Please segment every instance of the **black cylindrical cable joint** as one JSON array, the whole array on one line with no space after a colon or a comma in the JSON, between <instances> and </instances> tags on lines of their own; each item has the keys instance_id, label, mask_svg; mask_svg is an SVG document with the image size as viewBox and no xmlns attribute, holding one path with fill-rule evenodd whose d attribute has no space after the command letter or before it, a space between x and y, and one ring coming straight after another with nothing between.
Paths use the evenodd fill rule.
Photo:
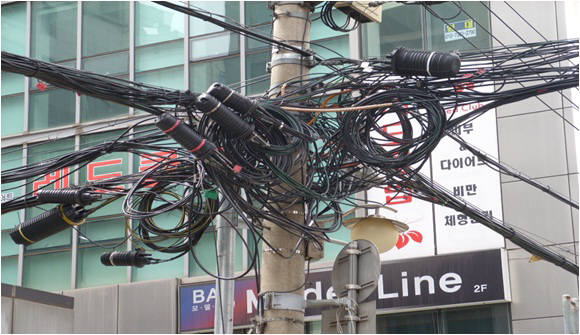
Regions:
<instances>
[{"instance_id":1,"label":"black cylindrical cable joint","mask_svg":"<svg viewBox=\"0 0 580 335\"><path fill-rule=\"evenodd\" d=\"M448 53L433 51L427 51L407 49L401 47L395 51L391 58L391 65L394 72L399 75L415 75L439 77L451 77L458 74L461 64L459 56L454 53Z\"/></svg>"},{"instance_id":2,"label":"black cylindrical cable joint","mask_svg":"<svg viewBox=\"0 0 580 335\"><path fill-rule=\"evenodd\" d=\"M216 148L215 144L203 138L192 129L180 120L167 113L165 113L160 116L156 126L158 127L182 146L199 158L203 158L212 153L215 152Z\"/></svg>"},{"instance_id":3,"label":"black cylindrical cable joint","mask_svg":"<svg viewBox=\"0 0 580 335\"><path fill-rule=\"evenodd\" d=\"M257 104L247 97L242 95L226 86L220 83L213 83L206 92L221 102L228 107L239 113L241 115L245 115L253 112L257 108Z\"/></svg>"},{"instance_id":4,"label":"black cylindrical cable joint","mask_svg":"<svg viewBox=\"0 0 580 335\"><path fill-rule=\"evenodd\" d=\"M106 252L101 255L101 264L108 266L134 266L140 268L147 264L151 264L151 254L145 253L144 249L136 249L130 251L124 252L114 251L110 252Z\"/></svg>"},{"instance_id":5,"label":"black cylindrical cable joint","mask_svg":"<svg viewBox=\"0 0 580 335\"><path fill-rule=\"evenodd\" d=\"M207 116L220 125L221 128L236 138L244 138L248 137L252 134L254 127L243 120L236 114L233 111L210 95L203 93L197 99L196 108L204 112Z\"/></svg>"},{"instance_id":6,"label":"black cylindrical cable joint","mask_svg":"<svg viewBox=\"0 0 580 335\"><path fill-rule=\"evenodd\" d=\"M100 200L102 196L99 194L93 194L89 193L88 188L68 188L64 189L43 189L38 191L37 196L39 201L43 203L53 203L70 204L89 205L95 201Z\"/></svg>"},{"instance_id":7,"label":"black cylindrical cable joint","mask_svg":"<svg viewBox=\"0 0 580 335\"><path fill-rule=\"evenodd\" d=\"M72 226L77 226L85 222L85 219L88 214L81 206L67 204L56 207L18 225L10 234L13 241L17 244L29 245L62 231Z\"/></svg>"}]
</instances>

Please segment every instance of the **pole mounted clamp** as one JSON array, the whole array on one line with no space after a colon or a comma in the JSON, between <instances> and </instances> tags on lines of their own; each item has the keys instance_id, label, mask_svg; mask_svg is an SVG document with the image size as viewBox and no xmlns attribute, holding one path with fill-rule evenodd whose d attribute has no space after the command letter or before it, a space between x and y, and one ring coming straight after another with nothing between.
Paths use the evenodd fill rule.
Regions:
<instances>
[{"instance_id":1,"label":"pole mounted clamp","mask_svg":"<svg viewBox=\"0 0 580 335\"><path fill-rule=\"evenodd\" d=\"M268 1L268 8L273 10L276 5L292 5L292 4L304 6L308 6L311 11L314 11L316 5L322 1Z\"/></svg>"},{"instance_id":2,"label":"pole mounted clamp","mask_svg":"<svg viewBox=\"0 0 580 335\"><path fill-rule=\"evenodd\" d=\"M315 67L316 63L312 55L307 57L296 53L282 53L284 54L277 53L273 53L271 61L266 64L266 70L269 74L272 68L279 65L286 64L291 64L302 65L308 67Z\"/></svg>"},{"instance_id":3,"label":"pole mounted clamp","mask_svg":"<svg viewBox=\"0 0 580 335\"><path fill-rule=\"evenodd\" d=\"M291 293L267 292L263 294L264 309L267 310L273 309L280 310L291 310L305 312L306 302L303 295Z\"/></svg>"}]
</instances>

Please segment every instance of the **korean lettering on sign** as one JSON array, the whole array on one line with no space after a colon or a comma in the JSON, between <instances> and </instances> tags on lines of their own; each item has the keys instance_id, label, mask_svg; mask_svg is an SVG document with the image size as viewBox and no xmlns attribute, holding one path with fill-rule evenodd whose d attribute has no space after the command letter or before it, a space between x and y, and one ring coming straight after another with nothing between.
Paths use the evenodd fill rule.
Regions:
<instances>
[{"instance_id":1,"label":"korean lettering on sign","mask_svg":"<svg viewBox=\"0 0 580 335\"><path fill-rule=\"evenodd\" d=\"M124 162L123 158L113 158L113 159L94 161L87 165L87 182L93 182L123 176L122 167ZM33 183L33 190L35 193L42 187L54 183L54 189L70 188L70 166L47 174ZM154 167L166 159L172 159L177 158L177 154L173 151L159 151L141 156L139 162L139 171L142 172ZM103 172L107 167L110 172Z\"/></svg>"}]
</instances>

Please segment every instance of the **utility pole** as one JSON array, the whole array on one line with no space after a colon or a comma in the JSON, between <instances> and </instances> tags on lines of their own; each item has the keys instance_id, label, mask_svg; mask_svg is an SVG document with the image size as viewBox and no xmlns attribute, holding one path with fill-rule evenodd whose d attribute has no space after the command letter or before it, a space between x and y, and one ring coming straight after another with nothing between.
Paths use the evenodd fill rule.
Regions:
<instances>
[{"instance_id":1,"label":"utility pole","mask_svg":"<svg viewBox=\"0 0 580 335\"><path fill-rule=\"evenodd\" d=\"M233 277L234 273L235 253L235 244L236 242L234 229L231 225L237 225L237 213L230 209L218 217L216 224L216 248L218 263L218 275L227 278ZM214 334L233 334L234 303L234 280L228 280L216 279L216 293L214 323ZM228 201L222 196L222 208L230 207Z\"/></svg>"},{"instance_id":2,"label":"utility pole","mask_svg":"<svg viewBox=\"0 0 580 335\"><path fill-rule=\"evenodd\" d=\"M263 243L261 267L260 294L264 302L264 312L262 322L264 333L304 333L304 283L305 249L303 244L291 258L283 258ZM272 2L274 11L273 34L274 38L296 46L305 50L309 49L310 31L310 15L313 8L310 2ZM271 87L275 87L291 78L296 78L308 74L307 60L294 51L275 48L272 52L271 67ZM289 255L299 241L298 237L287 232L274 223L265 221L263 225L263 237L279 252L285 255ZM299 201L290 207L286 204L277 204L288 218L298 223L304 224L304 201ZM300 167L295 167L297 172L293 173L293 178L299 182L303 181L305 171ZM295 159L307 153L298 152L293 155ZM267 303L275 300L277 303Z\"/></svg>"}]
</instances>

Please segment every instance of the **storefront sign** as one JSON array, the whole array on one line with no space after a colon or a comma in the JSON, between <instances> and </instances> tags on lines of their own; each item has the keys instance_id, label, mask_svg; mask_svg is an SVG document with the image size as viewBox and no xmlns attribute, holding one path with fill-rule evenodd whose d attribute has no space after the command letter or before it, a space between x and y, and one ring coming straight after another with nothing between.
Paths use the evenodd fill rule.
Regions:
<instances>
[{"instance_id":1,"label":"storefront sign","mask_svg":"<svg viewBox=\"0 0 580 335\"><path fill-rule=\"evenodd\" d=\"M378 309L402 309L509 300L506 268L504 250L497 249L474 252L417 258L401 261L383 262L377 289L368 299L375 297ZM179 327L182 332L213 328L216 293L214 283L201 283L179 287L180 319ZM257 296L254 278L244 278L235 282L234 325L249 325L257 307ZM330 270L310 273L304 294L307 299L330 299L336 297L330 282L331 274ZM320 315L321 309L306 309L306 315Z\"/></svg>"}]
</instances>

